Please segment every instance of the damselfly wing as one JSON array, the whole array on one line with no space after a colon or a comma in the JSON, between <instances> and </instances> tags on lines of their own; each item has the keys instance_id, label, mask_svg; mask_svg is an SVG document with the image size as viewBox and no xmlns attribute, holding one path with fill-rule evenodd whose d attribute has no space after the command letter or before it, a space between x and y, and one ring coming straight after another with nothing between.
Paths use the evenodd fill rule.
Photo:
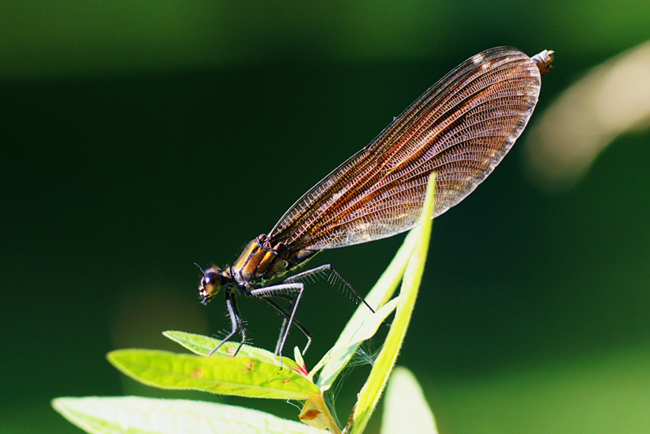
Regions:
<instances>
[{"instance_id":1,"label":"damselfly wing","mask_svg":"<svg viewBox=\"0 0 650 434\"><path fill-rule=\"evenodd\" d=\"M365 304L363 297L328 264L282 279L283 275L306 262L320 251L367 242L399 234L416 226L421 211L429 175L436 172L436 200L434 217L442 214L468 196L498 165L521 134L532 114L538 99L542 76L550 70L553 52L545 50L531 58L516 48L500 47L484 51L466 60L426 91L371 142L330 173L295 202L267 235L263 234L251 241L234 264L224 269L214 266L205 271L199 287L202 303L207 304L223 287L232 329L220 345L229 340L239 331L244 344L246 333L237 304L236 295L253 296L266 302L285 317L276 347L276 354L281 355L291 325L298 327L307 337L306 351L313 335L294 317L305 287L302 280L307 276L327 272L339 279Z\"/></svg>"}]
</instances>

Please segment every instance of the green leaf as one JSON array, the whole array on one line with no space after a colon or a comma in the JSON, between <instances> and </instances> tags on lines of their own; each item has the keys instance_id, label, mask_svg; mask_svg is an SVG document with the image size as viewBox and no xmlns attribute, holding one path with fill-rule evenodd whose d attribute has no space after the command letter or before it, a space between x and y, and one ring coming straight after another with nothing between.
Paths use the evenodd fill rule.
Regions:
<instances>
[{"instance_id":1,"label":"green leaf","mask_svg":"<svg viewBox=\"0 0 650 434\"><path fill-rule=\"evenodd\" d=\"M361 304L349 321L335 344L317 364L310 373L310 378L322 368L317 384L324 392L330 388L341 371L347 364L357 349L362 340L358 340L361 335L366 339L372 337L361 329L374 327L373 324L379 324L386 318L379 315L373 315L365 305ZM367 302L387 316L393 310L380 310L389 301L401 280L408 261L411 256L417 240L417 231L411 231L405 239L402 245L386 270L366 297ZM378 330L375 326L373 334Z\"/></svg>"},{"instance_id":2,"label":"green leaf","mask_svg":"<svg viewBox=\"0 0 650 434\"><path fill-rule=\"evenodd\" d=\"M390 315L396 307L399 301L399 297L395 297L383 306L372 315L355 324L357 328L345 334L345 339L339 338L339 342L332 348L328 352L323 358L326 363L323 363L323 368L318 381L319 387L323 390L329 389L338 375L347 364L357 349L360 343L371 338L377 331L379 327L389 314ZM321 366L317 365L310 373L310 379ZM366 306L362 307L367 310Z\"/></svg>"},{"instance_id":3,"label":"green leaf","mask_svg":"<svg viewBox=\"0 0 650 434\"><path fill-rule=\"evenodd\" d=\"M128 376L144 384L165 389L184 389L199 390L224 395L264 398L306 400L311 394L321 394L320 388L306 378L289 369L279 367L266 361L246 356L222 356L204 357L187 354L177 354L163 351L132 349L114 351L108 354L107 358L115 367Z\"/></svg>"},{"instance_id":4,"label":"green leaf","mask_svg":"<svg viewBox=\"0 0 650 434\"><path fill-rule=\"evenodd\" d=\"M213 338L201 335L177 331L167 331L162 334L168 338L178 343L187 349L199 355L208 356L211 351L219 345L221 341ZM273 353L261 348L246 345L242 345L237 355L238 357L243 356L249 357L279 366L279 357ZM232 356L239 346L239 343L227 342L212 356ZM286 357L282 357L282 366L297 372L303 372L303 369L293 360Z\"/></svg>"},{"instance_id":5,"label":"green leaf","mask_svg":"<svg viewBox=\"0 0 650 434\"><path fill-rule=\"evenodd\" d=\"M405 270L400 294L401 298L396 314L382 349L375 362L367 381L359 394L352 421L352 434L359 434L363 432L379 399L394 365L408 328L420 285L428 250L434 205L435 183L435 174L431 174L419 226L413 230L418 232L416 246Z\"/></svg>"},{"instance_id":6,"label":"green leaf","mask_svg":"<svg viewBox=\"0 0 650 434\"><path fill-rule=\"evenodd\" d=\"M68 420L87 432L97 434L159 434L231 433L302 434L318 434L323 432L301 423L286 420L263 412L221 404L184 400L151 399L135 397L105 398L90 397L86 398L58 398L52 401L52 406Z\"/></svg>"},{"instance_id":7,"label":"green leaf","mask_svg":"<svg viewBox=\"0 0 650 434\"><path fill-rule=\"evenodd\" d=\"M415 377L408 369L401 367L396 367L393 371L387 386L383 413L381 434L390 434L415 433L422 434L437 434L434 417L432 412Z\"/></svg>"}]
</instances>

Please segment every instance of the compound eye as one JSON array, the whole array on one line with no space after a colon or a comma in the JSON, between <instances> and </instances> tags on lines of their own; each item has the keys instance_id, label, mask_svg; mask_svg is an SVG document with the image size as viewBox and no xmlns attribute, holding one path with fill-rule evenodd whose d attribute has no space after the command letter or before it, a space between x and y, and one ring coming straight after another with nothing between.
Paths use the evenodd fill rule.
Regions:
<instances>
[{"instance_id":1,"label":"compound eye","mask_svg":"<svg viewBox=\"0 0 650 434\"><path fill-rule=\"evenodd\" d=\"M214 272L207 272L204 276L201 282L201 288L204 293L203 295L210 297L218 293L220 289L222 284L220 275Z\"/></svg>"}]
</instances>

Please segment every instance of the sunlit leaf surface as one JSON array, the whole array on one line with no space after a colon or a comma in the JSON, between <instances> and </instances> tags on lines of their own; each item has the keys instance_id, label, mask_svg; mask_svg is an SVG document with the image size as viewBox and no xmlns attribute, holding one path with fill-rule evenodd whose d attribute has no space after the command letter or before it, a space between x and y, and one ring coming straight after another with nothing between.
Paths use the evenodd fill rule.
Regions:
<instances>
[{"instance_id":1,"label":"sunlit leaf surface","mask_svg":"<svg viewBox=\"0 0 650 434\"><path fill-rule=\"evenodd\" d=\"M224 395L232 395L248 397L303 400L313 394L319 394L320 390L311 381L289 369L280 367L265 361L245 356L232 357L228 356L204 357L193 355L150 350L117 350L108 354L108 360L123 373L144 384L165 389L184 389L199 390Z\"/></svg>"},{"instance_id":2,"label":"sunlit leaf surface","mask_svg":"<svg viewBox=\"0 0 650 434\"><path fill-rule=\"evenodd\" d=\"M115 433L126 434L211 434L215 433L248 434L315 434L323 432L301 423L285 420L263 412L227 405L197 401L153 399L134 397L102 398L97 397L87 398L57 398L51 403L55 409L71 422L87 432L95 434L111 434Z\"/></svg>"}]
</instances>

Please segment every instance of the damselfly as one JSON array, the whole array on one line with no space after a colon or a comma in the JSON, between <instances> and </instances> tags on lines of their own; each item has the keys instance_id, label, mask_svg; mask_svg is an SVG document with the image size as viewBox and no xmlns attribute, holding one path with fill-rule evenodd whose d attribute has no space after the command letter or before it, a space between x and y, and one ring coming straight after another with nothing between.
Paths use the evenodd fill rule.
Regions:
<instances>
[{"instance_id":1,"label":"damselfly","mask_svg":"<svg viewBox=\"0 0 650 434\"><path fill-rule=\"evenodd\" d=\"M466 60L431 87L398 116L368 145L352 156L303 195L280 219L268 234L263 234L251 241L233 265L224 269L213 266L204 272L199 287L202 303L207 304L223 287L232 330L210 355L239 331L242 339L237 352L246 339L246 333L236 300L238 294L255 297L267 303L284 316L275 351L280 356L292 324L300 329L308 339L303 354L311 344L312 334L294 317L306 286L303 281L306 277L326 272L340 280L365 304L363 297L329 264L308 270L283 279L284 274L303 264L322 250L337 248L389 237L414 228L420 214L429 175L436 172L436 196L434 216L440 215L467 197L497 166L521 134L534 110L540 92L541 76L551 69L553 51L543 51L531 58L516 48L500 47L484 51Z\"/></svg>"}]
</instances>

